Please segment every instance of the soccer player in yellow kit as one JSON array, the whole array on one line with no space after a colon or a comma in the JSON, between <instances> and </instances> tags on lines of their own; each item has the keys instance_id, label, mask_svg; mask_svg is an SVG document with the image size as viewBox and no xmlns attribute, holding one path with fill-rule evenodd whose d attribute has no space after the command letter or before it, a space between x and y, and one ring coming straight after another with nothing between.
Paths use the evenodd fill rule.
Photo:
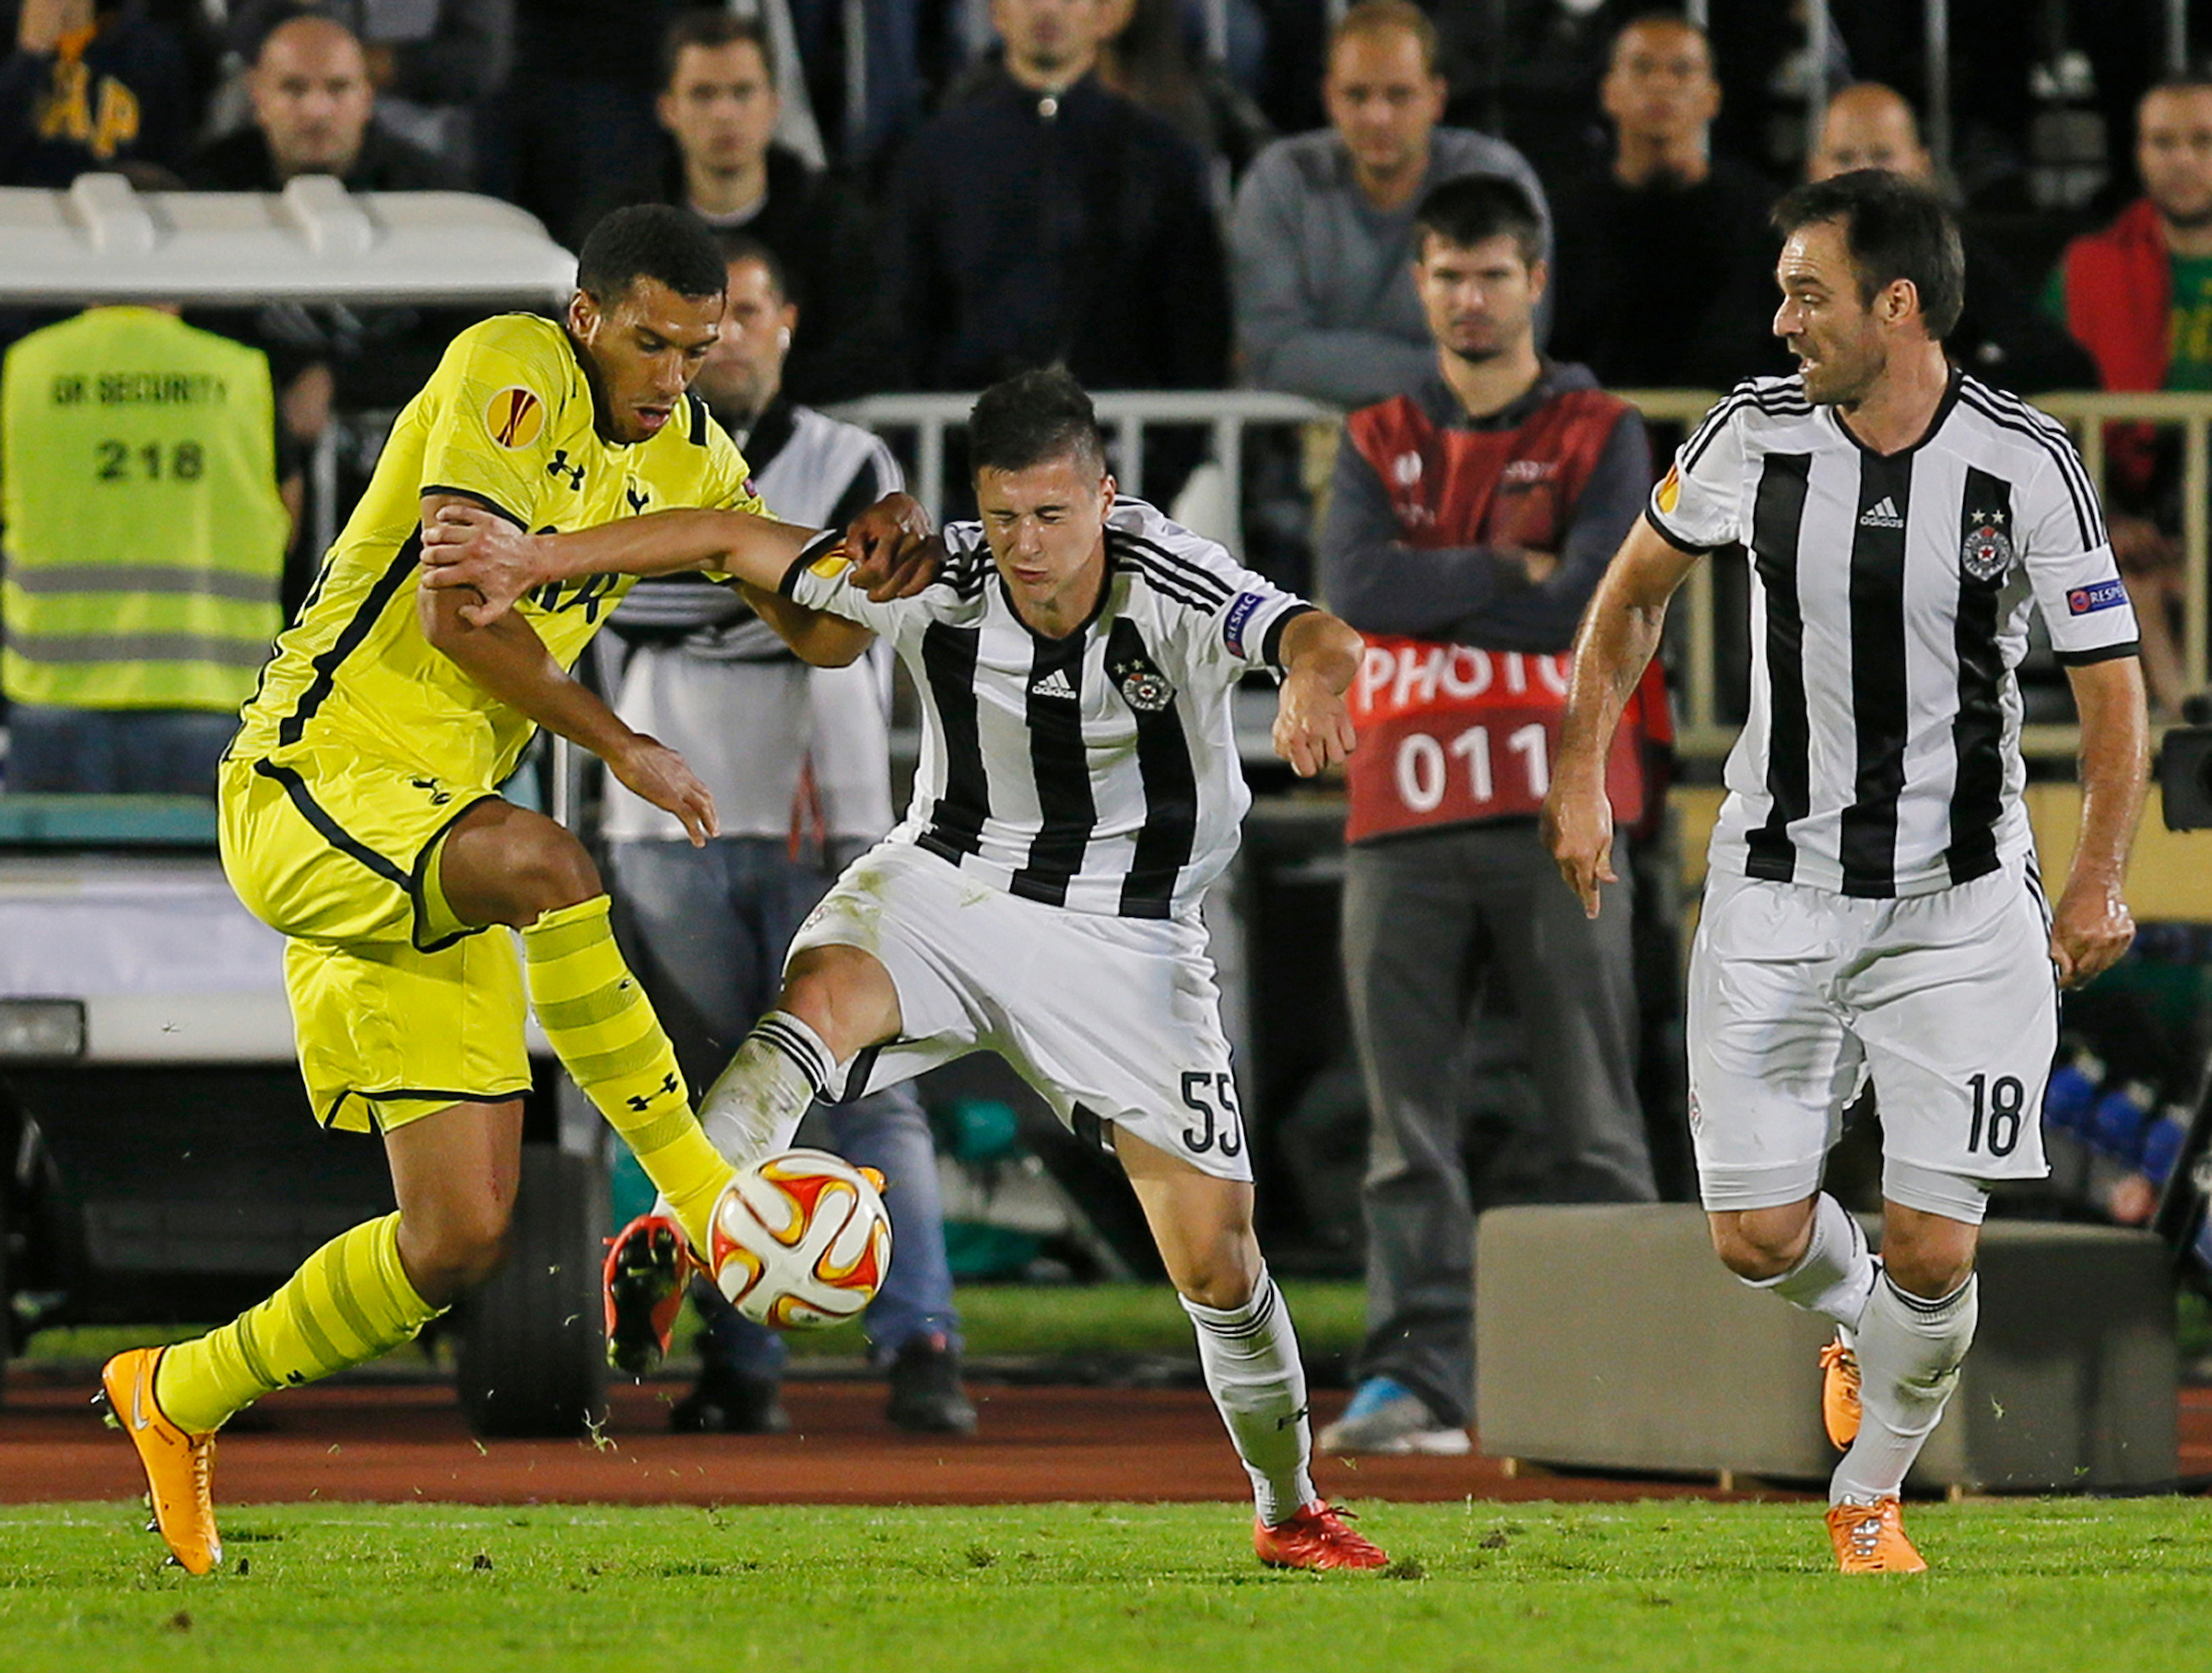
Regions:
<instances>
[{"instance_id":1,"label":"soccer player in yellow kit","mask_svg":"<svg viewBox=\"0 0 2212 1673\"><path fill-rule=\"evenodd\" d=\"M671 1044L615 946L602 882L581 843L556 822L497 795L538 725L590 749L628 788L679 818L696 842L716 832L712 799L674 751L629 729L566 671L631 583L629 575L595 574L547 586L488 628L464 619L461 593L417 588L422 533L447 506L473 504L536 532L591 527L666 506L743 511L748 549L795 558L815 533L768 519L737 449L686 386L717 336L726 267L704 224L665 206L612 214L586 240L566 327L531 315L500 315L457 336L431 380L398 418L369 487L245 709L218 784L222 862L243 901L288 937L286 972L302 1072L318 1121L383 1136L399 1209L332 1240L268 1300L197 1340L119 1354L103 1371L103 1393L145 1464L160 1532L182 1566L204 1573L221 1560L210 1494L213 1432L235 1412L273 1389L313 1381L404 1343L499 1262L518 1181L526 1063L524 992L566 1069L631 1146L695 1247L730 1172L690 1112ZM811 660L850 661L865 631L835 631L748 589L748 599ZM902 497L873 506L847 536L847 550L911 551L921 513Z\"/></svg>"}]
</instances>

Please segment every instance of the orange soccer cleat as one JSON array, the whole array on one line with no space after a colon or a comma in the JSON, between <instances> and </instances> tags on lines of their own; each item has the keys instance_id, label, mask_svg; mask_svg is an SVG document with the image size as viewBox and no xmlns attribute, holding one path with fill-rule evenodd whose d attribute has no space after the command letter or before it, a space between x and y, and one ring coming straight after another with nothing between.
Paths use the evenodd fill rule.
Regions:
<instances>
[{"instance_id":1,"label":"orange soccer cleat","mask_svg":"<svg viewBox=\"0 0 2212 1673\"><path fill-rule=\"evenodd\" d=\"M1855 1352L1840 1331L1836 1338L1820 1350L1819 1362L1823 1373L1822 1395L1822 1417L1827 1434L1838 1450L1848 1450L1855 1439L1862 1421L1861 1375Z\"/></svg>"},{"instance_id":2,"label":"orange soccer cleat","mask_svg":"<svg viewBox=\"0 0 2212 1673\"><path fill-rule=\"evenodd\" d=\"M1387 1566L1389 1559L1380 1548L1347 1525L1351 1514L1317 1500L1280 1524L1268 1525L1254 1518L1253 1547L1263 1563L1273 1568L1320 1570L1376 1570Z\"/></svg>"},{"instance_id":3,"label":"orange soccer cleat","mask_svg":"<svg viewBox=\"0 0 2212 1673\"><path fill-rule=\"evenodd\" d=\"M673 1219L649 1212L637 1217L609 1240L602 1277L609 1367L633 1378L641 1378L657 1370L666 1358L693 1260L683 1233Z\"/></svg>"},{"instance_id":4,"label":"orange soccer cleat","mask_svg":"<svg viewBox=\"0 0 2212 1673\"><path fill-rule=\"evenodd\" d=\"M1826 1518L1841 1573L1847 1574L1923 1573L1928 1566L1902 1529L1900 1500L1888 1495L1867 1504L1846 1502L1830 1506Z\"/></svg>"},{"instance_id":5,"label":"orange soccer cleat","mask_svg":"<svg viewBox=\"0 0 2212 1673\"><path fill-rule=\"evenodd\" d=\"M93 1403L105 1408L107 1422L125 1431L135 1448L147 1479L156 1525L176 1562L193 1575L206 1574L222 1561L222 1549L212 1508L211 1489L214 1434L187 1434L160 1411L154 1392L155 1373L164 1349L125 1350L107 1362L101 1375L101 1391Z\"/></svg>"}]
</instances>

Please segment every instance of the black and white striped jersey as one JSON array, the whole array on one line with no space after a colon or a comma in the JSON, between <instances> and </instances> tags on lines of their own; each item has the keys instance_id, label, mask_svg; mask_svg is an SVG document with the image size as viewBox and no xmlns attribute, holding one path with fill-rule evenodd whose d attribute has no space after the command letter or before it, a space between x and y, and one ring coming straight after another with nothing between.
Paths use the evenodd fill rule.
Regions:
<instances>
[{"instance_id":1,"label":"black and white striped jersey","mask_svg":"<svg viewBox=\"0 0 2212 1673\"><path fill-rule=\"evenodd\" d=\"M887 445L868 430L780 397L771 402L750 429L733 433L771 516L813 528L842 527L876 501L904 487L901 471ZM700 659L736 662L796 662L787 644L746 606L734 590L698 573L688 572L640 580L624 598L609 625L631 643L682 642L688 654Z\"/></svg>"},{"instance_id":2,"label":"black and white striped jersey","mask_svg":"<svg viewBox=\"0 0 2212 1673\"><path fill-rule=\"evenodd\" d=\"M1663 537L1690 552L1739 542L1751 556L1753 674L1749 719L1725 766L1726 798L1712 844L1714 867L1875 898L1923 893L1976 878L2030 848L2018 744L2021 705L2013 673L2026 649L2029 607L2040 610L2061 662L2077 665L2136 653L2136 625L2090 481L2065 430L2027 404L1957 371L1924 439L1904 452L1877 456L1850 434L1835 407L1809 405L1798 377L1751 379L1716 406L1680 448L1645 513Z\"/></svg>"},{"instance_id":3,"label":"black and white striped jersey","mask_svg":"<svg viewBox=\"0 0 2212 1673\"><path fill-rule=\"evenodd\" d=\"M1246 671L1278 666L1282 628L1307 606L1143 501L1121 499L1107 518L1108 580L1093 619L1061 641L1038 636L1015 613L978 523L956 523L943 531L947 555L937 579L915 597L877 605L851 584L841 559L794 567L785 589L802 604L843 615L881 633L906 664L922 701L924 736L912 806L890 840L911 842L1014 895L1079 912L1137 918L1187 917L1234 853L1249 800L1233 735L1232 691Z\"/></svg>"},{"instance_id":4,"label":"black and white striped jersey","mask_svg":"<svg viewBox=\"0 0 2212 1673\"><path fill-rule=\"evenodd\" d=\"M687 572L641 581L625 596L609 625L629 654L610 679L619 717L679 751L712 794L724 835L782 838L818 819L830 836L873 839L893 821L888 767L888 656L846 668L807 668L731 588ZM772 516L808 527L842 527L869 504L904 486L898 464L882 441L866 430L778 397L739 438L756 488ZM606 782L605 831L611 840L685 841L677 817L636 795L608 775ZM800 804L803 783L818 807Z\"/></svg>"}]
</instances>

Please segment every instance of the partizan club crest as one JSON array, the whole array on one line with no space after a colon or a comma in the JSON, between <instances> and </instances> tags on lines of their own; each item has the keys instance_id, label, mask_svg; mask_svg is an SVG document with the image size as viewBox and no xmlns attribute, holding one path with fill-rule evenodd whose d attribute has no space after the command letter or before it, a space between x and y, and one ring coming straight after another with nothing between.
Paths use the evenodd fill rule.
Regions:
<instances>
[{"instance_id":1,"label":"partizan club crest","mask_svg":"<svg viewBox=\"0 0 2212 1673\"><path fill-rule=\"evenodd\" d=\"M2010 568L2014 548L2006 529L2006 513L2001 509L1994 511L1975 511L1970 515L1961 550L1961 564L1966 574L1974 581L1985 583L1998 579Z\"/></svg>"},{"instance_id":2,"label":"partizan club crest","mask_svg":"<svg viewBox=\"0 0 2212 1673\"><path fill-rule=\"evenodd\" d=\"M1116 664L1110 672L1131 709L1143 713L1156 713L1165 711L1174 700L1175 689L1163 674L1144 658L1138 657Z\"/></svg>"}]
</instances>

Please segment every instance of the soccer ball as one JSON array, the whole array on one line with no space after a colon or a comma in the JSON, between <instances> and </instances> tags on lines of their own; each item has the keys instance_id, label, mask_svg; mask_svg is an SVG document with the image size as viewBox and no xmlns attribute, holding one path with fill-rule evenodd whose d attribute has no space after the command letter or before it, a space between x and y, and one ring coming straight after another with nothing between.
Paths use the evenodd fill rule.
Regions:
<instances>
[{"instance_id":1,"label":"soccer ball","mask_svg":"<svg viewBox=\"0 0 2212 1673\"><path fill-rule=\"evenodd\" d=\"M801 1149L770 1157L740 1171L716 1201L712 1219L711 1267L721 1292L748 1319L787 1331L837 1325L857 1315L876 1294L889 1268L892 1236L876 1177L830 1152Z\"/></svg>"}]
</instances>

